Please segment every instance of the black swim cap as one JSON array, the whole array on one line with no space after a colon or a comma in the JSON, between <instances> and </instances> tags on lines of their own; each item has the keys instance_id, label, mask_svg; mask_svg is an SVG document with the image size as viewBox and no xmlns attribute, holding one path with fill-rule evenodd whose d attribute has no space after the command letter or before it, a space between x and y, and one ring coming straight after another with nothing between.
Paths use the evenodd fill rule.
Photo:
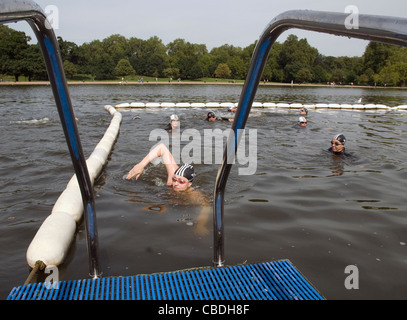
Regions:
<instances>
[{"instance_id":1,"label":"black swim cap","mask_svg":"<svg viewBox=\"0 0 407 320\"><path fill-rule=\"evenodd\" d=\"M343 144L345 144L346 140L345 136L342 134L336 134L338 135L334 136L332 140L337 140L341 142Z\"/></svg>"},{"instance_id":2,"label":"black swim cap","mask_svg":"<svg viewBox=\"0 0 407 320\"><path fill-rule=\"evenodd\" d=\"M175 175L178 175L187 178L188 182L192 182L195 176L194 169L194 168L192 165L188 164L184 164L175 171Z\"/></svg>"}]
</instances>

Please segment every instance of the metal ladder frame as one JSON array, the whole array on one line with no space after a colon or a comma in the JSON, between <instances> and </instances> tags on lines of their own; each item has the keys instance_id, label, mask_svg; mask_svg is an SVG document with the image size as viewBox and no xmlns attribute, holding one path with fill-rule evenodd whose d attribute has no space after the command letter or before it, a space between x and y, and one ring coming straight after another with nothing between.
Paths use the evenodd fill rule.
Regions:
<instances>
[{"instance_id":1,"label":"metal ladder frame","mask_svg":"<svg viewBox=\"0 0 407 320\"><path fill-rule=\"evenodd\" d=\"M312 31L387 43L403 46L407 46L407 19L401 18L366 15L358 15L358 22L357 28L348 29L346 21L350 14L342 13L323 12L304 10L294 10L285 12L277 16L267 25L255 47L248 73L240 98L228 142L225 148L222 162L219 168L214 189L214 220L214 251L213 262L214 266L223 266L225 261L224 254L224 226L223 222L224 210L224 197L227 180L233 165L238 146L250 112L251 108L270 49L279 36L285 31L294 28Z\"/></svg>"},{"instance_id":2,"label":"metal ladder frame","mask_svg":"<svg viewBox=\"0 0 407 320\"><path fill-rule=\"evenodd\" d=\"M96 223L95 198L77 127L61 58L59 46L53 30L42 9L35 2L28 0L3 0L0 4L0 24L8 23L26 20L33 30L36 36L42 52L61 122L82 196L89 262L89 273L91 277L96 278L101 277L97 228Z\"/></svg>"},{"instance_id":3,"label":"metal ladder frame","mask_svg":"<svg viewBox=\"0 0 407 320\"><path fill-rule=\"evenodd\" d=\"M346 23L349 14L303 10L294 10L285 12L277 16L268 24L256 45L233 123L231 132L216 179L214 190L213 224L214 230L214 249L213 262L214 266L223 266L225 261L224 254L224 196L227 182L242 134L246 124L269 52L273 44L284 31L294 28L393 44L407 47L407 19L401 18L366 15L360 15L357 28L348 29ZM70 154L81 192L84 206L84 217L87 240L90 276L96 278L101 276L94 195L80 141L57 41L54 33L41 7L31 0L3 0L0 4L0 23L8 23L26 20L33 30L38 40L44 58Z\"/></svg>"}]
</instances>

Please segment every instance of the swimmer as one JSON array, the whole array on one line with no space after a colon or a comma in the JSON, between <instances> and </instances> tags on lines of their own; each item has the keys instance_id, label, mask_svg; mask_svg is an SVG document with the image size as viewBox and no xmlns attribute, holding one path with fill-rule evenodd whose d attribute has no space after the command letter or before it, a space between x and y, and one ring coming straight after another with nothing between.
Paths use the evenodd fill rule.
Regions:
<instances>
[{"instance_id":1,"label":"swimmer","mask_svg":"<svg viewBox=\"0 0 407 320\"><path fill-rule=\"evenodd\" d=\"M301 108L299 112L300 114L300 116L307 116L308 114L308 109L304 107L302 108Z\"/></svg>"},{"instance_id":2,"label":"swimmer","mask_svg":"<svg viewBox=\"0 0 407 320\"><path fill-rule=\"evenodd\" d=\"M220 117L218 117L216 116L214 112L208 112L205 119L207 121L214 122L212 121L222 120L230 122L234 122L232 121L235 119L224 116Z\"/></svg>"},{"instance_id":3,"label":"swimmer","mask_svg":"<svg viewBox=\"0 0 407 320\"><path fill-rule=\"evenodd\" d=\"M237 107L235 106L229 106L228 108L228 112L232 112L235 113L237 109Z\"/></svg>"},{"instance_id":4,"label":"swimmer","mask_svg":"<svg viewBox=\"0 0 407 320\"><path fill-rule=\"evenodd\" d=\"M306 127L307 125L307 119L305 117L301 116L302 117L299 117L298 125L302 127Z\"/></svg>"},{"instance_id":5,"label":"swimmer","mask_svg":"<svg viewBox=\"0 0 407 320\"><path fill-rule=\"evenodd\" d=\"M177 115L175 114L174 114L170 116L170 122L164 129L170 133L171 133L177 129L179 128L179 119Z\"/></svg>"},{"instance_id":6,"label":"swimmer","mask_svg":"<svg viewBox=\"0 0 407 320\"><path fill-rule=\"evenodd\" d=\"M336 155L344 155L345 153L345 148L344 143L345 145L346 140L345 136L342 134L336 134L331 141L331 147L327 150L330 152Z\"/></svg>"},{"instance_id":7,"label":"swimmer","mask_svg":"<svg viewBox=\"0 0 407 320\"><path fill-rule=\"evenodd\" d=\"M208 112L206 116L206 119L204 120L209 121L215 121L217 120L216 116L214 112Z\"/></svg>"},{"instance_id":8,"label":"swimmer","mask_svg":"<svg viewBox=\"0 0 407 320\"><path fill-rule=\"evenodd\" d=\"M145 167L153 160L157 158L161 157L167 171L167 185L172 186L175 191L184 191L188 189L192 186L192 181L195 175L193 166L186 164L180 167L176 163L171 153L166 146L162 142L149 152L142 161L135 165L129 172L126 178L129 180L136 176L136 181L144 170Z\"/></svg>"},{"instance_id":9,"label":"swimmer","mask_svg":"<svg viewBox=\"0 0 407 320\"><path fill-rule=\"evenodd\" d=\"M145 168L150 162L156 158L161 157L167 171L167 185L172 187L175 192L180 192L183 196L184 194L186 201L202 205L202 208L197 219L197 227L196 232L200 235L205 235L209 232L206 226L209 218L210 208L204 196L200 191L196 190L192 187L192 183L196 174L195 174L193 165L188 164L184 164L180 166L177 165L171 153L163 143L156 146L146 155L144 159L133 167L129 172L126 178L129 180L136 176L136 181L140 176Z\"/></svg>"}]
</instances>

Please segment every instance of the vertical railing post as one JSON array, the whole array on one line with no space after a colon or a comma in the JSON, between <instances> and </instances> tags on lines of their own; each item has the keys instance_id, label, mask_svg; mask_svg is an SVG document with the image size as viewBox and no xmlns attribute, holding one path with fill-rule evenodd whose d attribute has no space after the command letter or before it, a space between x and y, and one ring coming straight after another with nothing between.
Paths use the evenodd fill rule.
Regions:
<instances>
[{"instance_id":1,"label":"vertical railing post","mask_svg":"<svg viewBox=\"0 0 407 320\"><path fill-rule=\"evenodd\" d=\"M282 13L271 21L267 26L257 44L254 51L246 80L243 88L227 145L216 179L214 191L214 216L213 220L214 228L214 252L213 265L222 266L225 260L224 255L224 234L223 211L224 195L226 184L240 140L239 131L244 129L265 64L271 47L281 33L291 28L295 28L338 35L407 46L407 19L364 15L359 15L359 26L350 29L345 22L349 15L342 13L322 12L306 10L293 10Z\"/></svg>"},{"instance_id":2,"label":"vertical railing post","mask_svg":"<svg viewBox=\"0 0 407 320\"><path fill-rule=\"evenodd\" d=\"M82 148L68 89L58 45L54 32L41 8L35 2L28 0L2 0L0 7L0 23L4 23L15 22L25 20L30 24L38 40L46 66L63 129L83 200L84 215L84 219L86 231L89 262L89 274L94 278L100 277L101 273L98 242L98 238L93 187L90 178Z\"/></svg>"},{"instance_id":3,"label":"vertical railing post","mask_svg":"<svg viewBox=\"0 0 407 320\"><path fill-rule=\"evenodd\" d=\"M89 175L85 158L81 144L74 114L59 50L59 46L53 31L44 19L37 19L27 21L32 27L36 35L41 48L47 69L62 125L65 135L74 168L82 196L84 212L84 219L86 232L89 264L89 272L91 277L98 278L101 274L96 217L93 187Z\"/></svg>"},{"instance_id":4,"label":"vertical railing post","mask_svg":"<svg viewBox=\"0 0 407 320\"><path fill-rule=\"evenodd\" d=\"M244 128L251 109L254 98L272 43L269 38L266 37L259 40L254 51L245 84L243 88L231 131L223 157L223 159L217 175L214 191L214 216L213 220L214 226L214 249L213 266L223 266L225 261L224 254L224 226L223 222L224 202L224 196L226 184L237 150L241 137L241 133Z\"/></svg>"}]
</instances>

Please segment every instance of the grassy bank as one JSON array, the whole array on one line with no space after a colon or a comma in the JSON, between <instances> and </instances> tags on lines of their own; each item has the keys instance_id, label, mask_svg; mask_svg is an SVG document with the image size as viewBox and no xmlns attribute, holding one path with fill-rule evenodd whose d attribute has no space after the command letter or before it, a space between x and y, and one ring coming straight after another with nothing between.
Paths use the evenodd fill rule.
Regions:
<instances>
[{"instance_id":1,"label":"grassy bank","mask_svg":"<svg viewBox=\"0 0 407 320\"><path fill-rule=\"evenodd\" d=\"M171 80L167 78L158 78L143 76L139 76L123 77L123 79L109 80L92 80L90 76L86 75L81 75L67 81L69 85L91 84L127 85L158 84L172 84L176 85L187 84L201 84L199 85L208 84L213 85L217 84L222 85L243 85L246 80L225 79L209 78L205 78L194 80ZM28 81L28 78L21 76L18 82L14 82L14 77L8 76L0 77L0 85L49 85L49 81ZM266 82L261 81L258 85L265 86L300 86L307 87L305 86L320 87L330 87L330 84L302 83L296 83L292 84L290 83ZM374 88L401 89L406 89L406 87L393 87L389 86L385 87L380 86L356 85L342 85L336 84L335 87L343 87Z\"/></svg>"}]
</instances>

